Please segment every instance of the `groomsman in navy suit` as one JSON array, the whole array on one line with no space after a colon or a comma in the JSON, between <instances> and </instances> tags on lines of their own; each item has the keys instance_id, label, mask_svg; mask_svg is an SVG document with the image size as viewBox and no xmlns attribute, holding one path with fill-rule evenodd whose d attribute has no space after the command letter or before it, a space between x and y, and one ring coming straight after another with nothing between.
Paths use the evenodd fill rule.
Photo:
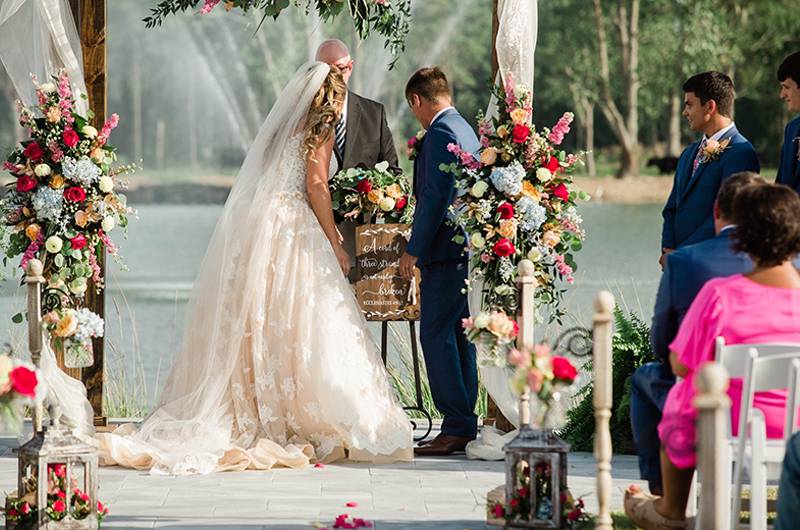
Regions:
<instances>
[{"instance_id":1,"label":"groomsman in navy suit","mask_svg":"<svg viewBox=\"0 0 800 530\"><path fill-rule=\"evenodd\" d=\"M462 292L467 278L468 262L463 252L464 245L455 243L452 239L460 232L446 222L449 207L455 199L454 176L440 169L440 165L456 162L456 156L448 150L448 144L457 144L463 151L476 152L480 146L473 129L451 104L451 94L447 78L439 68L422 68L408 80L405 95L411 110L426 132L414 163L414 193L417 201L411 237L400 263L401 273L408 278L412 278L415 266L421 270L421 300L420 337L434 404L444 417L440 435L428 444L416 449L415 454L422 456L448 455L463 449L477 435L477 417L474 412L478 391L476 354L474 346L466 340L460 321L469 315L466 294Z\"/></svg>"},{"instance_id":2,"label":"groomsman in navy suit","mask_svg":"<svg viewBox=\"0 0 800 530\"><path fill-rule=\"evenodd\" d=\"M783 141L779 168L776 182L791 187L800 193L800 115L787 124ZM777 77L781 87L780 94L781 99L786 102L787 110L791 113L800 113L800 52L796 52L785 59L778 69Z\"/></svg>"},{"instance_id":3,"label":"groomsman in navy suit","mask_svg":"<svg viewBox=\"0 0 800 530\"><path fill-rule=\"evenodd\" d=\"M665 255L680 247L709 239L714 236L713 203L723 180L735 173L745 171L759 172L760 167L756 153L750 142L738 132L731 118L735 96L734 84L726 74L711 71L695 75L688 79L683 86L685 104L683 114L693 131L703 133L703 137L685 149L680 157L671 193L663 210L662 247L661 264L663 268Z\"/></svg>"}]
</instances>

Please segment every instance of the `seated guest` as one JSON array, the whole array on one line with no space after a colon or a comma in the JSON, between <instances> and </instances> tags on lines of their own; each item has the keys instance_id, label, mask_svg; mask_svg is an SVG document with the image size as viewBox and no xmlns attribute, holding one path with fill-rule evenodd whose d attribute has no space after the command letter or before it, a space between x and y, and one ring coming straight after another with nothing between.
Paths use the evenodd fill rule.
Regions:
<instances>
[{"instance_id":1,"label":"seated guest","mask_svg":"<svg viewBox=\"0 0 800 530\"><path fill-rule=\"evenodd\" d=\"M784 184L800 192L800 116L790 121L786 127L781 153L780 163L776 183ZM800 113L800 52L796 52L786 58L780 66L777 75L781 88L780 93L781 99L785 101L789 113Z\"/></svg>"},{"instance_id":2,"label":"seated guest","mask_svg":"<svg viewBox=\"0 0 800 530\"><path fill-rule=\"evenodd\" d=\"M651 347L659 361L647 363L636 370L632 377L631 413L632 430L637 449L641 478L648 481L651 493L660 495L662 490L660 469L659 442L657 429L666 397L675 380L669 365L669 344L675 337L685 314L697 294L707 281L714 278L746 273L752 270L752 262L746 254L734 251L731 242L731 235L734 229L732 212L735 195L746 186L764 184L763 179L751 172L742 172L733 175L724 181L717 195L713 210L716 238L683 247L668 255L656 298L655 307L651 330Z\"/></svg>"},{"instance_id":3,"label":"seated guest","mask_svg":"<svg viewBox=\"0 0 800 530\"><path fill-rule=\"evenodd\" d=\"M673 372L684 379L676 383L668 393L658 430L662 448L660 453L663 497L650 496L635 486L629 487L625 495L625 511L633 522L646 530L658 528L685 528L685 514L695 463L695 421L697 415L692 403L695 394L693 377L702 365L713 360L716 338L720 336L729 344L766 343L800 343L800 273L791 260L800 253L800 196L785 185L763 184L742 188L734 199L733 218L736 228L733 234L734 249L748 254L755 265L752 273L708 280L692 303L670 348L670 362ZM762 411L766 421L767 437L782 437L786 391L756 392L753 405ZM731 402L732 433L736 435L742 387L742 379L732 379L728 392Z\"/></svg>"},{"instance_id":4,"label":"seated guest","mask_svg":"<svg viewBox=\"0 0 800 530\"><path fill-rule=\"evenodd\" d=\"M796 530L800 517L800 433L796 433L789 439L786 449L779 485L777 507L777 519L774 526L774 530Z\"/></svg>"}]
</instances>

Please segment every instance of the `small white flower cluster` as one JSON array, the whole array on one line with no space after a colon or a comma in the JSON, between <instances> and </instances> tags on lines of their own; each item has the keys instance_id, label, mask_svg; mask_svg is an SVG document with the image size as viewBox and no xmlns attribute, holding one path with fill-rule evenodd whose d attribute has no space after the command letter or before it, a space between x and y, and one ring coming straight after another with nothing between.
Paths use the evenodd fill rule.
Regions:
<instances>
[{"instance_id":1,"label":"small white flower cluster","mask_svg":"<svg viewBox=\"0 0 800 530\"><path fill-rule=\"evenodd\" d=\"M92 338L102 337L104 333L104 323L102 318L87 308L82 308L76 311L76 317L78 321L78 326L75 335L75 339L82 343L86 342Z\"/></svg>"},{"instance_id":2,"label":"small white flower cluster","mask_svg":"<svg viewBox=\"0 0 800 530\"><path fill-rule=\"evenodd\" d=\"M58 222L62 214L63 202L64 199L62 190L56 190L49 187L40 187L34 194L32 198L32 205L35 211L37 219L44 221Z\"/></svg>"},{"instance_id":3,"label":"small white flower cluster","mask_svg":"<svg viewBox=\"0 0 800 530\"><path fill-rule=\"evenodd\" d=\"M521 230L528 232L538 230L546 220L546 209L540 204L529 197L522 197L517 201L516 206L521 215L522 219L520 225Z\"/></svg>"},{"instance_id":4,"label":"small white flower cluster","mask_svg":"<svg viewBox=\"0 0 800 530\"><path fill-rule=\"evenodd\" d=\"M502 257L499 261L498 271L503 281L506 282L510 281L516 268L513 262L507 257Z\"/></svg>"},{"instance_id":5,"label":"small white flower cluster","mask_svg":"<svg viewBox=\"0 0 800 530\"><path fill-rule=\"evenodd\" d=\"M64 158L62 165L63 175L69 179L79 182L85 187L90 185L99 179L102 172L92 159L86 156L82 156L77 162L74 158L68 157Z\"/></svg>"},{"instance_id":6,"label":"small white flower cluster","mask_svg":"<svg viewBox=\"0 0 800 530\"><path fill-rule=\"evenodd\" d=\"M494 169L489 177L497 190L509 196L515 196L520 194L522 190L522 183L526 173L524 168L517 160L507 167L499 167Z\"/></svg>"}]
</instances>

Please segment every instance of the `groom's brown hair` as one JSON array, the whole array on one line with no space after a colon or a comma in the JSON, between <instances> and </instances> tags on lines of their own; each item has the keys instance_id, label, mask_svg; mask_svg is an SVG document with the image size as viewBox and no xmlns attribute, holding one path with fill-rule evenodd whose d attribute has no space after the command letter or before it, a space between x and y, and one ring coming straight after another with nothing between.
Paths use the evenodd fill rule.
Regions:
<instances>
[{"instance_id":1,"label":"groom's brown hair","mask_svg":"<svg viewBox=\"0 0 800 530\"><path fill-rule=\"evenodd\" d=\"M428 101L433 102L437 101L440 96L445 96L450 97L451 93L447 78L440 68L436 67L426 67L420 69L412 75L406 85L405 94L407 98L412 94L416 94Z\"/></svg>"}]
</instances>

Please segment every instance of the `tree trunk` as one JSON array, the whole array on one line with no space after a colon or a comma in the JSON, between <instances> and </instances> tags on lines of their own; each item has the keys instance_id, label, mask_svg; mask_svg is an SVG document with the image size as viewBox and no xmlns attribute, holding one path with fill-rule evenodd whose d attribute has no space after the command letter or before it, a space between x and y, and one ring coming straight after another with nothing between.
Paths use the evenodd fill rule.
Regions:
<instances>
[{"instance_id":1,"label":"tree trunk","mask_svg":"<svg viewBox=\"0 0 800 530\"><path fill-rule=\"evenodd\" d=\"M621 155L621 165L615 177L620 179L637 175L640 167L639 156L639 147L637 142L628 139L627 141L623 141L620 146L622 150Z\"/></svg>"},{"instance_id":2,"label":"tree trunk","mask_svg":"<svg viewBox=\"0 0 800 530\"><path fill-rule=\"evenodd\" d=\"M590 102L587 97L584 103L585 115L585 127L584 125L585 133L586 164L588 175L591 177L596 177L597 175L594 151L594 137L595 133L594 118L594 103Z\"/></svg>"},{"instance_id":3,"label":"tree trunk","mask_svg":"<svg viewBox=\"0 0 800 530\"><path fill-rule=\"evenodd\" d=\"M678 157L681 151L681 137L680 122L682 110L681 109L681 100L679 91L675 88L670 91L669 98L669 116L668 127L667 150L667 156Z\"/></svg>"}]
</instances>

